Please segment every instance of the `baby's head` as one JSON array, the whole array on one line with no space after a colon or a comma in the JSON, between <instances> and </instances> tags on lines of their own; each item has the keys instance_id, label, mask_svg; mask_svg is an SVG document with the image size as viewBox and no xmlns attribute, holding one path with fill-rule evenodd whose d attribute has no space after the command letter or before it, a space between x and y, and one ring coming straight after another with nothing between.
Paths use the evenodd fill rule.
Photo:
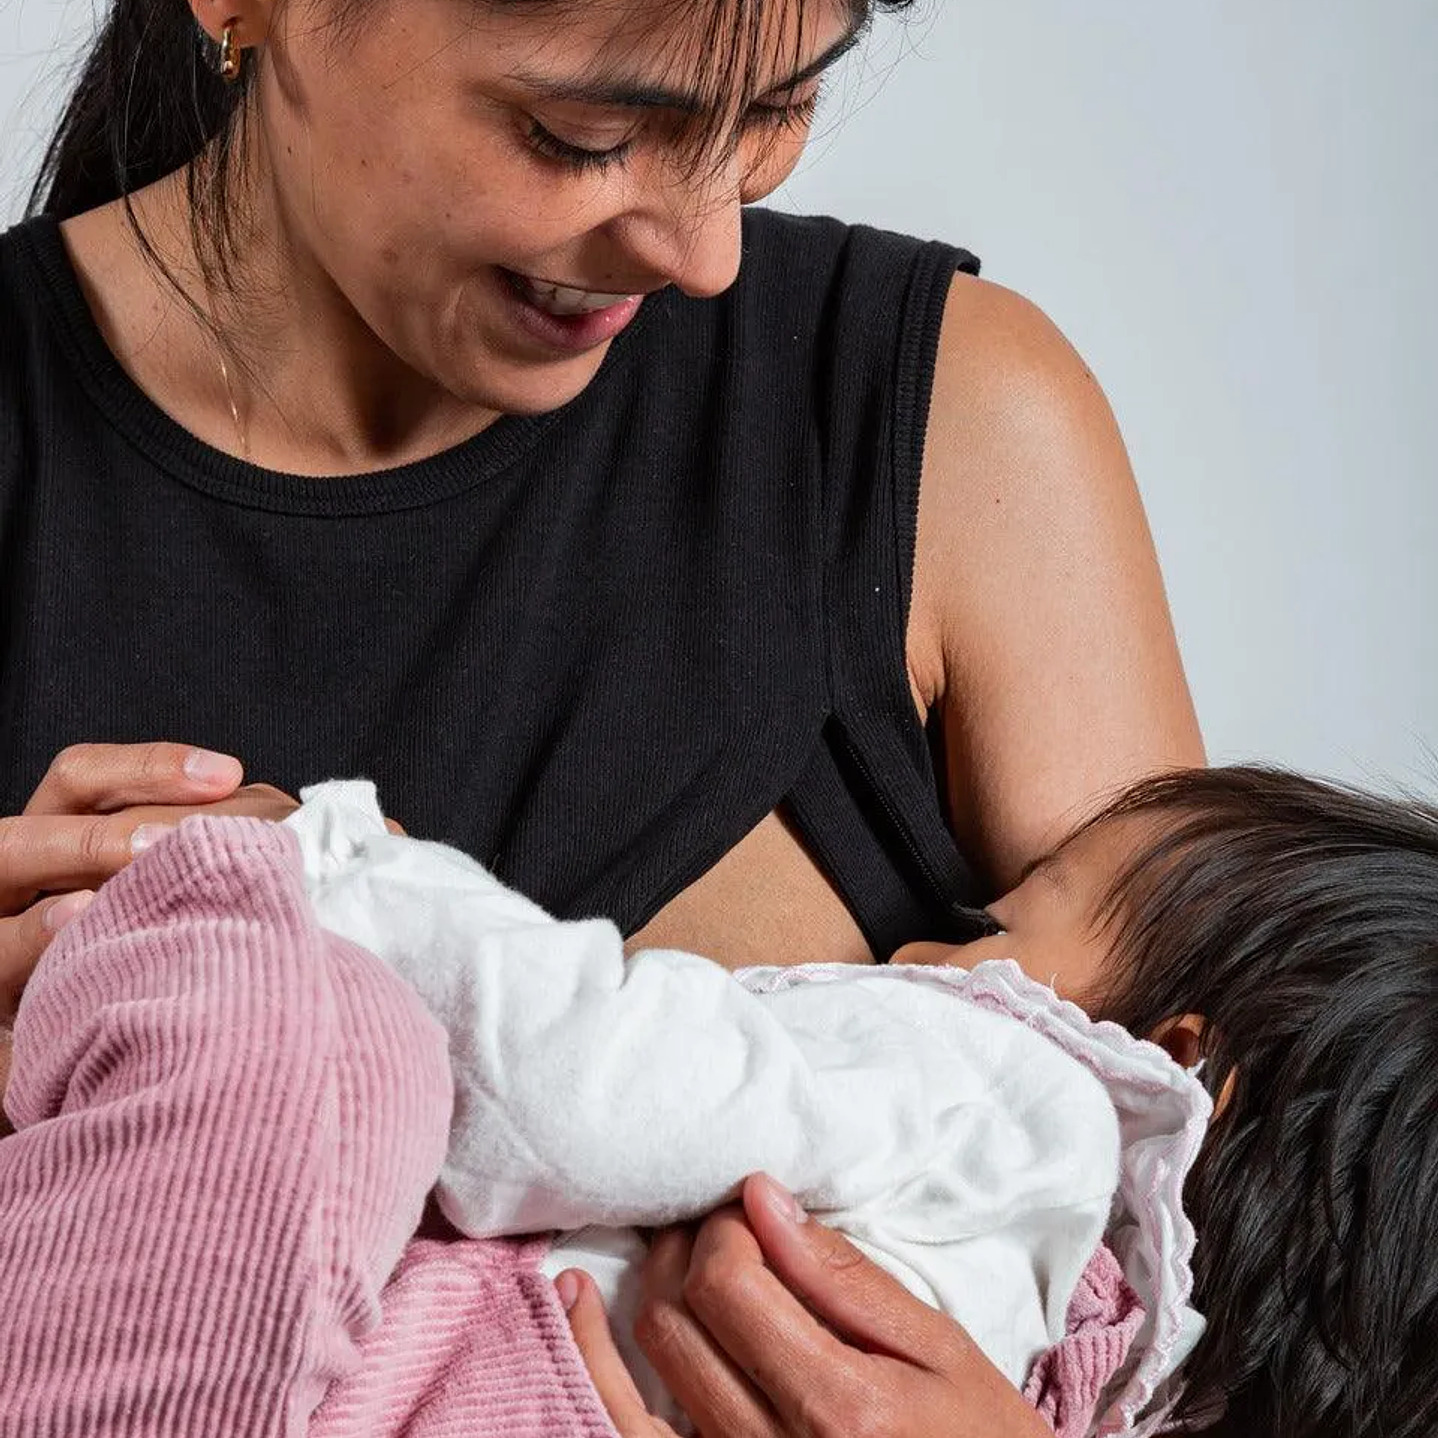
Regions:
<instances>
[{"instance_id":1,"label":"baby's head","mask_svg":"<svg viewBox=\"0 0 1438 1438\"><path fill-rule=\"evenodd\" d=\"M1438 811L1259 768L1183 772L1143 783L1124 795L1032 871L989 912L1005 931L960 949L958 963L1008 956L1100 1017L1161 1041L1186 1065L1203 1060L1202 1079L1217 1100L1216 1117L1185 1194L1196 1229L1195 1302L1210 1326L1185 1369L1193 1425L1223 1397L1227 1410L1211 1432L1254 1438L1410 1438L1438 1430Z\"/></svg>"}]
</instances>

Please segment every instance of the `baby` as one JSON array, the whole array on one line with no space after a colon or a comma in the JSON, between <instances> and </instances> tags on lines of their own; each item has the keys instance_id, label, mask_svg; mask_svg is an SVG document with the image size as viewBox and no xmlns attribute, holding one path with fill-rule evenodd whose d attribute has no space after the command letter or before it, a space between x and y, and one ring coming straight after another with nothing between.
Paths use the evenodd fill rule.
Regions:
<instances>
[{"instance_id":1,"label":"baby","mask_svg":"<svg viewBox=\"0 0 1438 1438\"><path fill-rule=\"evenodd\" d=\"M1110 806L990 911L1005 931L954 953L960 963L1012 955L1074 995L1096 1016L1162 1039L1185 1063L1196 1061L1218 1112L1185 1189L1185 1206L1199 1236L1193 1264L1194 1298L1208 1326L1184 1364L1185 1392L1169 1421L1235 1438L1415 1438L1438 1430L1438 1095L1438 811L1263 769L1232 768L1176 774L1139 785Z\"/></svg>"},{"instance_id":2,"label":"baby","mask_svg":"<svg viewBox=\"0 0 1438 1438\"><path fill-rule=\"evenodd\" d=\"M475 1236L565 1230L548 1263L589 1267L621 1314L638 1243L624 1228L694 1216L727 1199L747 1172L766 1168L921 1296L952 1313L1065 1432L1153 1431L1163 1422L1287 1438L1414 1438L1435 1428L1438 1285L1429 1256L1438 1227L1438 813L1258 769L1185 772L1135 787L1033 869L983 920L992 933L954 951L911 946L890 967L751 970L735 978L695 956L655 951L625 958L618 933L603 921L559 925L455 851L386 834L368 785L323 785L291 820L283 846L252 821L192 820L118 879L45 957L17 1024L18 1138L37 1146L0 1169L0 1244L33 1219L24 1262L61 1240L25 1185L47 1171L39 1145L81 1142L86 1106L123 1087L125 1047L144 1043L197 986L301 1037L312 1030L285 946L318 953L303 925L318 922L381 956L413 986L446 1028L455 1108L446 1143L414 1096L444 1082L417 1014L400 1021L377 1000L325 1012L370 1015L371 1038L428 1066L423 1084L386 1113L369 1070L336 1091L353 1165L372 1114L388 1125L369 1148L395 1154L413 1131L408 1197L379 1202L388 1235L370 1266L389 1272L418 1193L434 1181L451 1222ZM111 981L140 987L143 1018L69 1037L73 1072L53 1053L76 1004ZM248 1099L234 1106L235 1150L283 1159ZM304 1050L239 1042L247 1085ZM199 993L187 1013L221 1047L239 1020ZM154 1113L159 1054L184 1053L168 1041L142 1055L140 1096ZM379 1432L349 1391L340 1418L311 1432ZM215 1204L231 1225L259 1211L257 1234L273 1230L258 1201ZM368 984L361 950L344 947L326 961ZM225 1257L192 1226L188 1266ZM161 950L188 972L166 988L153 965ZM62 1204L67 1250L82 1231L73 1195ZM382 1161L361 1169L368 1187L399 1182ZM235 1081L208 1059L216 1104ZM214 1184L201 1175L186 1202L199 1213ZM229 1302L245 1287L232 1271L212 1292ZM85 1308L64 1303L55 1322L73 1326ZM283 979L285 1003L250 989ZM133 963L125 926L146 925ZM298 1124L312 1101L283 1094ZM145 1339L185 1338L174 1323ZM31 1358L50 1351L24 1329ZM29 1394L59 1391L29 1374ZM137 1132L131 1110L112 1127Z\"/></svg>"},{"instance_id":3,"label":"baby","mask_svg":"<svg viewBox=\"0 0 1438 1438\"><path fill-rule=\"evenodd\" d=\"M1015 1383L1064 1339L1069 1310L1106 1237L1143 1312L1134 1352L1112 1373L1092 1416L1099 1432L1184 1421L1225 1433L1306 1438L1430 1432L1438 1395L1426 1356L1438 1351L1438 1275L1427 1255L1438 1230L1438 813L1268 770L1236 768L1178 774L1134 787L1039 864L987 913L994 933L947 953L911 945L888 968L721 971L694 956L650 951L625 960L617 931L601 921L560 926L457 854L384 836L362 789L330 790L294 818L320 922L382 955L414 985L448 1029L458 1097L439 1201L457 1228L475 1234L663 1223L712 1209L750 1170L768 1170L920 1295L955 1315ZM621 1310L635 1244L591 1228L556 1244L551 1267L587 1266Z\"/></svg>"},{"instance_id":4,"label":"baby","mask_svg":"<svg viewBox=\"0 0 1438 1438\"><path fill-rule=\"evenodd\" d=\"M987 964L972 974L948 968L833 965L728 972L695 954L649 949L626 959L620 933L605 920L560 924L456 851L387 834L371 785L337 783L312 789L288 824L299 837L308 891L320 924L389 962L446 1027L457 1096L447 1156L436 1188L440 1208L461 1233L478 1238L558 1231L545 1268L584 1267L600 1283L626 1358L653 1410L682 1425L629 1335L644 1247L635 1230L699 1217L733 1198L748 1173L770 1172L823 1221L841 1230L913 1292L958 1319L993 1362L1047 1410L1062 1434L1082 1438L1103 1395L1105 1428L1127 1430L1149 1406L1202 1327L1187 1301L1192 1230L1182 1214L1181 1191L1210 1109L1203 1087L1162 1051L1113 1026L1100 1028L1011 965ZM1076 1295L1085 1314L1086 1339L1062 1349Z\"/></svg>"}]
</instances>

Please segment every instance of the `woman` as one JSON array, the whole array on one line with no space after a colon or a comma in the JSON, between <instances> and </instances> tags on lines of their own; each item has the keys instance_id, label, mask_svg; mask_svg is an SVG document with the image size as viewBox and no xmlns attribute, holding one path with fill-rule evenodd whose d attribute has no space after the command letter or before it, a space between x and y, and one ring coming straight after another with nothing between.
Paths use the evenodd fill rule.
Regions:
<instances>
[{"instance_id":1,"label":"woman","mask_svg":"<svg viewBox=\"0 0 1438 1438\"><path fill-rule=\"evenodd\" d=\"M60 921L101 881L162 825L196 808L276 814L302 782L364 772L410 831L460 844L558 913L608 912L638 944L681 944L737 966L760 956L881 962L907 938L962 936L967 912L1122 782L1202 755L1147 530L1112 416L1082 363L1031 305L972 276L972 258L940 246L750 211L798 162L824 73L867 23L863 4L422 0L116 0L47 162L36 218L0 243L0 545L4 546L0 804L0 962L14 989ZM657 1245L648 1336L660 1371L708 1433L1026 1433L1031 1419L954 1331L809 1226L777 1223L754 1187L745 1209ZM583 1291L573 1321L615 1419L643 1432Z\"/></svg>"}]
</instances>

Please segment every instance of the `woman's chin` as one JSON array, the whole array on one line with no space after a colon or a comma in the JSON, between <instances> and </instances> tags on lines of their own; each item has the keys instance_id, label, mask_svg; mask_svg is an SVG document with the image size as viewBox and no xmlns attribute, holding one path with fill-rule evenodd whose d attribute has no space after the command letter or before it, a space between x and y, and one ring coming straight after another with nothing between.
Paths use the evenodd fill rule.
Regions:
<instances>
[{"instance_id":1,"label":"woman's chin","mask_svg":"<svg viewBox=\"0 0 1438 1438\"><path fill-rule=\"evenodd\" d=\"M609 348L605 347L559 361L524 363L509 359L497 360L492 354L477 360L468 372L444 377L445 388L456 397L501 414L531 416L548 413L567 405L584 391L598 373Z\"/></svg>"},{"instance_id":2,"label":"woman's chin","mask_svg":"<svg viewBox=\"0 0 1438 1438\"><path fill-rule=\"evenodd\" d=\"M526 323L526 308L494 272L462 293L444 333L431 335L420 351L430 361L425 367L431 378L456 399L502 414L539 416L569 404L592 382L602 366L613 341L609 338L566 349L567 335L548 336L540 322Z\"/></svg>"},{"instance_id":3,"label":"woman's chin","mask_svg":"<svg viewBox=\"0 0 1438 1438\"><path fill-rule=\"evenodd\" d=\"M480 384L466 384L458 391L467 399L499 414L548 414L565 406L587 390L605 358L601 355L587 355L580 361L570 361L563 365L535 365L531 371L516 367L506 374L497 375L491 370Z\"/></svg>"}]
</instances>

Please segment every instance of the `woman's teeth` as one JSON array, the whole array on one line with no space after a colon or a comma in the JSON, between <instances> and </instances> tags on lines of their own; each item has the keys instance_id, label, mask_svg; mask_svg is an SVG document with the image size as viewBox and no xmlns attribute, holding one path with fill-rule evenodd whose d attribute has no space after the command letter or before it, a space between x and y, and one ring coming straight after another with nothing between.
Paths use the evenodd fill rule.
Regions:
<instances>
[{"instance_id":1,"label":"woman's teeth","mask_svg":"<svg viewBox=\"0 0 1438 1438\"><path fill-rule=\"evenodd\" d=\"M534 305L556 316L565 317L585 314L612 307L631 298L628 294L610 294L542 283L517 275L523 295Z\"/></svg>"}]
</instances>

